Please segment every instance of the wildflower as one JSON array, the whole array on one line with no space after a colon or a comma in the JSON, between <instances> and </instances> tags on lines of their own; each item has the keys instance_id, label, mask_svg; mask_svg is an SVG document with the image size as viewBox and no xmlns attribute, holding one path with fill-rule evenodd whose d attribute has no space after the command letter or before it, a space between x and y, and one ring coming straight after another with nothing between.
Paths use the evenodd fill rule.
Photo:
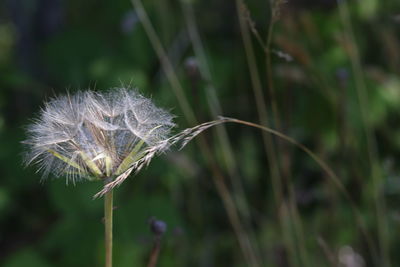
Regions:
<instances>
[{"instance_id":1,"label":"wildflower","mask_svg":"<svg viewBox=\"0 0 400 267\"><path fill-rule=\"evenodd\" d=\"M164 110L156 107L152 102L135 91L122 88L118 88L103 94L91 91L79 92L74 95L61 96L50 100L41 111L38 119L28 127L28 139L24 142L29 147L26 156L26 164L37 163L45 178L50 172L57 176L66 176L68 180L74 181L79 179L98 180L119 175L125 172L136 159L140 158L143 147L151 147L168 136L171 128L175 125L170 114Z\"/></svg>"},{"instance_id":2,"label":"wildflower","mask_svg":"<svg viewBox=\"0 0 400 267\"><path fill-rule=\"evenodd\" d=\"M105 187L95 197L105 196L104 202L105 248L105 266L112 267L112 231L113 209L113 188L120 185L133 171L137 172L149 163L154 156L165 151L172 145L181 142L181 148L203 130L214 125L218 124L218 120L187 129L176 135L170 137L170 130L174 127L173 116L166 111L155 106L152 101L142 96L136 91L123 88L116 88L104 94L88 91L65 96L57 97L49 101L41 111L39 117L27 129L28 139L22 143L27 145L27 152L25 158L26 166L35 162L45 178L51 172L57 177L64 176L74 182L79 179L94 180L101 180L105 181ZM162 223L158 222L156 226L161 234L166 228Z\"/></svg>"},{"instance_id":3,"label":"wildflower","mask_svg":"<svg viewBox=\"0 0 400 267\"><path fill-rule=\"evenodd\" d=\"M24 143L28 146L25 161L27 165L34 163L38 164L38 169L46 177L51 173L57 177L65 176L67 181L86 180L103 180L107 182L102 191L95 196L101 196L123 182L132 171L136 172L148 164L154 156L165 151L172 145L181 142L181 146L185 145L195 136L205 129L215 124L208 123L187 129L176 135L170 136L171 129L175 126L172 115L166 111L155 106L150 99L144 97L136 91L123 88L117 88L103 94L91 91L79 92L73 95L61 96L50 100L41 111L39 117L27 128L28 138Z\"/></svg>"}]
</instances>

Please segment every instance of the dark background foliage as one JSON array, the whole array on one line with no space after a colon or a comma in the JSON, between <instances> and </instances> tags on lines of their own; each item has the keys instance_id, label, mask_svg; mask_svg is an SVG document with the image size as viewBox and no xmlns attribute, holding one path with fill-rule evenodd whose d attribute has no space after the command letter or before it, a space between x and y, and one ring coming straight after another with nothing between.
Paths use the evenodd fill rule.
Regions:
<instances>
[{"instance_id":1,"label":"dark background foliage","mask_svg":"<svg viewBox=\"0 0 400 267\"><path fill-rule=\"evenodd\" d=\"M312 150L333 169L345 189L345 194L308 155L294 146L248 127L231 124L202 133L203 141L193 142L182 151L173 150L154 160L150 166L125 182L115 193L114 266L145 266L154 242L147 220L152 216L167 222L168 228L162 242L159 266L269 266L399 266L400 260L397 250L400 238L399 192L400 119L400 2L372 0L353 1L316 0L262 1L231 1L147 0L142 10L139 0L119 0L115 1L41 0L4 0L0 7L0 266L103 266L103 200L91 198L103 185L96 183L66 184L64 179L41 180L33 167L22 168L24 128L48 99L55 95L87 89L103 90L120 86L138 87L143 94L174 113L180 129L224 115L266 125L292 137ZM179 85L171 83L141 21L140 10L146 12L165 50L184 93L183 103L176 95ZM187 103L196 120L181 105ZM266 116L261 115L263 102L266 106ZM268 32L272 32L270 43L266 41Z\"/></svg>"}]
</instances>

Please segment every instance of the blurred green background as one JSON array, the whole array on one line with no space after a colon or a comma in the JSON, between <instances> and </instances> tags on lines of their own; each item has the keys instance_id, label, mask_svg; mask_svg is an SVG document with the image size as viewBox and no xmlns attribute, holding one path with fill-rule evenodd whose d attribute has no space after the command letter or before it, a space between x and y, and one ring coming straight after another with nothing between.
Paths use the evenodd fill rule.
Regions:
<instances>
[{"instance_id":1,"label":"blurred green background","mask_svg":"<svg viewBox=\"0 0 400 267\"><path fill-rule=\"evenodd\" d=\"M395 0L334 1L330 0L255 1L137 0L96 1L60 0L3 0L0 4L0 265L9 267L26 266L103 266L103 201L91 198L103 185L96 183L67 184L64 179L41 180L33 167L22 168L24 129L47 100L53 96L90 88L100 91L119 86L138 87L142 93L177 116L178 130L224 115L263 124L290 136L308 147L330 166L339 178L344 191L305 153L292 145L253 128L231 124L202 133L203 142L193 142L181 151L174 149L153 161L148 168L126 181L115 193L114 266L146 266L153 243L153 237L147 221L152 215L168 224L168 230L163 238L159 266L400 266L400 179L399 175L400 145L400 2Z\"/></svg>"}]
</instances>

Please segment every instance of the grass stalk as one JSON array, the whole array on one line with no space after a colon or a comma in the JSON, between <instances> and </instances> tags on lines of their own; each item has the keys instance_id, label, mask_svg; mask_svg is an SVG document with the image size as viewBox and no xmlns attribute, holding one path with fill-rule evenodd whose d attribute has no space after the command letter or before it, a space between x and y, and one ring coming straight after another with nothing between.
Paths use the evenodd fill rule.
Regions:
<instances>
[{"instance_id":1,"label":"grass stalk","mask_svg":"<svg viewBox=\"0 0 400 267\"><path fill-rule=\"evenodd\" d=\"M252 46L251 37L247 24L245 14L243 14L245 10L245 6L242 0L236 0L236 7L238 14L241 34L243 39L243 44L245 49L246 57L249 69L251 81L255 97L257 110L261 125L269 126L268 113L265 101L264 102L265 97L263 91L259 72L257 67L254 50ZM276 205L277 209L282 201L282 185L280 177L281 177L276 156L275 146L271 137L263 132L264 146L267 154L274 195Z\"/></svg>"},{"instance_id":2,"label":"grass stalk","mask_svg":"<svg viewBox=\"0 0 400 267\"><path fill-rule=\"evenodd\" d=\"M377 223L378 242L382 259L382 262L376 264L386 267L391 266L389 251L390 251L389 240L389 232L387 223L386 206L385 200L382 194L382 173L378 155L376 141L371 129L368 125L369 104L367 88L361 63L360 55L353 30L348 4L346 0L340 1L338 0L338 7L339 15L344 31L346 37L351 45L349 56L352 70L354 75L356 91L359 104L360 112L363 124L363 129L366 140L368 158L373 187L373 199L375 207Z\"/></svg>"},{"instance_id":3,"label":"grass stalk","mask_svg":"<svg viewBox=\"0 0 400 267\"><path fill-rule=\"evenodd\" d=\"M182 86L177 76L174 71L173 66L170 60L169 60L160 40L145 10L141 0L131 0L131 2L134 7L136 12L155 51L160 61L161 65L172 88L186 119L191 123L197 124L197 121L193 111L189 104L186 97Z\"/></svg>"},{"instance_id":4,"label":"grass stalk","mask_svg":"<svg viewBox=\"0 0 400 267\"><path fill-rule=\"evenodd\" d=\"M297 237L299 252L303 265L309 266L309 257L307 252L307 248L304 235L304 230L303 226L295 198L295 194L290 169L286 167L290 166L290 156L285 146L281 142L277 141L277 151L281 153L284 156L279 157L282 169L287 171L282 171L282 177L286 182L288 187L289 207L289 213L292 218L294 228L294 232ZM278 131L282 131L276 95L272 69L272 63L271 56L272 52L271 47L273 33L275 24L278 19L278 15L280 6L283 2L279 0L270 1L270 17L265 45L265 54L266 74L272 112L275 127Z\"/></svg>"},{"instance_id":5,"label":"grass stalk","mask_svg":"<svg viewBox=\"0 0 400 267\"><path fill-rule=\"evenodd\" d=\"M279 211L282 218L282 236L287 254L291 256L286 259L288 266L292 266L296 267L301 266L299 257L297 252L296 251L297 249L295 245L295 237L293 233L293 230L291 217L292 217L290 213L287 201L283 201L281 204L281 207Z\"/></svg>"},{"instance_id":6,"label":"grass stalk","mask_svg":"<svg viewBox=\"0 0 400 267\"><path fill-rule=\"evenodd\" d=\"M273 32L276 19L273 14L274 12L274 8L280 8L274 5L278 5L273 2L275 1L270 1L271 7L270 6L271 11L270 18L267 35L265 46L265 50L266 54L265 58L266 64L266 73L268 85L269 95L270 93L270 99L272 110L275 125L276 129L280 130L281 128L276 98L275 94L275 90L272 70L271 55L271 50L270 46L271 46Z\"/></svg>"}]
</instances>

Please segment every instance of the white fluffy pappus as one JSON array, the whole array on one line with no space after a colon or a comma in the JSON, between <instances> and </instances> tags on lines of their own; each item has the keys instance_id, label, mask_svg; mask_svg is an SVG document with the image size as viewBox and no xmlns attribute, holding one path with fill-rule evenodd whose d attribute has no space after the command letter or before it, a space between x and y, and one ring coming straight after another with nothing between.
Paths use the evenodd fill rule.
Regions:
<instances>
[{"instance_id":1,"label":"white fluffy pappus","mask_svg":"<svg viewBox=\"0 0 400 267\"><path fill-rule=\"evenodd\" d=\"M117 88L103 94L91 91L79 92L73 95L61 96L50 100L41 111L38 118L27 128L27 139L23 143L27 145L27 152L24 159L26 164L36 163L45 178L50 172L56 176L66 176L68 180L87 179L100 179L122 173L129 168L131 157L137 157L144 148L154 145L159 141L167 139L172 127L174 127L173 116L164 110L155 106L150 99L145 98L136 91L123 88Z\"/></svg>"}]
</instances>

